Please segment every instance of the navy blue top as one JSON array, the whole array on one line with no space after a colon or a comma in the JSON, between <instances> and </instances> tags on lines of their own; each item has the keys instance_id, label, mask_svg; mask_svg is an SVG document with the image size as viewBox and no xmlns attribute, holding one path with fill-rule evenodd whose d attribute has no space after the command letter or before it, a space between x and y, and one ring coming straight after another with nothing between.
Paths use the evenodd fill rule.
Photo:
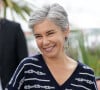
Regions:
<instances>
[{"instance_id":1,"label":"navy blue top","mask_svg":"<svg viewBox=\"0 0 100 90\"><path fill-rule=\"evenodd\" d=\"M81 64L83 63L78 62L78 64L75 70L71 76L70 75L69 79L64 82L64 84L60 85L58 84L52 75L46 64L43 59L42 55L36 55L34 56L25 58L25 59L21 61L21 62L17 68L7 87L6 90L97 90L97 88L94 74L91 68L90 69L87 65Z\"/></svg>"}]
</instances>

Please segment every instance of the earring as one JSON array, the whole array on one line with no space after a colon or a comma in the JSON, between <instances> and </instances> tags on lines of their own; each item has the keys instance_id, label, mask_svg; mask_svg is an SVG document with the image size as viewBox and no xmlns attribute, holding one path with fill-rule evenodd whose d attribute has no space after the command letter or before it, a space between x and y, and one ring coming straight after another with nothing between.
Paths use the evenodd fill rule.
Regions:
<instances>
[{"instance_id":1,"label":"earring","mask_svg":"<svg viewBox=\"0 0 100 90\"><path fill-rule=\"evenodd\" d=\"M65 41L67 41L67 37L65 37Z\"/></svg>"},{"instance_id":2,"label":"earring","mask_svg":"<svg viewBox=\"0 0 100 90\"><path fill-rule=\"evenodd\" d=\"M68 49L69 47L69 42L68 37L65 37L65 44L64 45L65 49Z\"/></svg>"}]
</instances>

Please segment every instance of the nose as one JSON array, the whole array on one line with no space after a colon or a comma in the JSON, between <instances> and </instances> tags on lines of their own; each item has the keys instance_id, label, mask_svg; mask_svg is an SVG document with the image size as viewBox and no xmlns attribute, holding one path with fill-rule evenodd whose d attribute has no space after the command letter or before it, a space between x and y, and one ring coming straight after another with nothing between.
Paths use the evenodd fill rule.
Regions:
<instances>
[{"instance_id":1,"label":"nose","mask_svg":"<svg viewBox=\"0 0 100 90\"><path fill-rule=\"evenodd\" d=\"M43 45L45 46L49 45L50 42L48 38L47 37L43 37Z\"/></svg>"}]
</instances>

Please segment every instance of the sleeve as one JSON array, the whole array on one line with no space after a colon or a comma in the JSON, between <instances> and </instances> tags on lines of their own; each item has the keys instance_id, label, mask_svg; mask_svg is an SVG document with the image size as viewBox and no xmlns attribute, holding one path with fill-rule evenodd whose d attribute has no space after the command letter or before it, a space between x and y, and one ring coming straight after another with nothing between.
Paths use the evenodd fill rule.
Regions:
<instances>
[{"instance_id":1,"label":"sleeve","mask_svg":"<svg viewBox=\"0 0 100 90\"><path fill-rule=\"evenodd\" d=\"M98 90L97 87L96 81L95 77L94 70L88 66L83 64L83 66L81 63L82 67L80 70L81 70L80 74L82 79L80 80L83 82L82 85L85 86L86 90Z\"/></svg>"},{"instance_id":2,"label":"sleeve","mask_svg":"<svg viewBox=\"0 0 100 90\"><path fill-rule=\"evenodd\" d=\"M6 90L24 90L23 87L25 78L25 74L24 73L25 67L23 61L23 59L20 64L18 66L12 77L10 81L5 89Z\"/></svg>"},{"instance_id":3,"label":"sleeve","mask_svg":"<svg viewBox=\"0 0 100 90\"><path fill-rule=\"evenodd\" d=\"M95 76L94 72L95 71L91 70L89 75L91 76L86 78L91 80L87 82L91 85L87 85L92 89L90 90L98 90L97 87Z\"/></svg>"},{"instance_id":4,"label":"sleeve","mask_svg":"<svg viewBox=\"0 0 100 90\"><path fill-rule=\"evenodd\" d=\"M93 81L94 82L93 85L91 86L92 88L92 90L98 90L96 80L94 76Z\"/></svg>"},{"instance_id":5,"label":"sleeve","mask_svg":"<svg viewBox=\"0 0 100 90\"><path fill-rule=\"evenodd\" d=\"M28 50L25 36L21 28L20 24L18 24L16 28L17 30L17 35L16 40L17 38L16 47L17 45L16 51L17 49L17 54L16 54L18 58L18 62L21 62L19 61L28 56Z\"/></svg>"}]
</instances>

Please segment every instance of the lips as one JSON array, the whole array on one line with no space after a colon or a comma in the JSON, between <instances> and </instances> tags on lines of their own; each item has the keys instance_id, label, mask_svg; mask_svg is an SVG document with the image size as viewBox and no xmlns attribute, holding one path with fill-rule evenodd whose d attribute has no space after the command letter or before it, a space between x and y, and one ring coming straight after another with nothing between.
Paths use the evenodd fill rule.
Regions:
<instances>
[{"instance_id":1,"label":"lips","mask_svg":"<svg viewBox=\"0 0 100 90\"><path fill-rule=\"evenodd\" d=\"M43 48L45 52L51 52L54 48L55 46L54 45L49 47Z\"/></svg>"}]
</instances>

